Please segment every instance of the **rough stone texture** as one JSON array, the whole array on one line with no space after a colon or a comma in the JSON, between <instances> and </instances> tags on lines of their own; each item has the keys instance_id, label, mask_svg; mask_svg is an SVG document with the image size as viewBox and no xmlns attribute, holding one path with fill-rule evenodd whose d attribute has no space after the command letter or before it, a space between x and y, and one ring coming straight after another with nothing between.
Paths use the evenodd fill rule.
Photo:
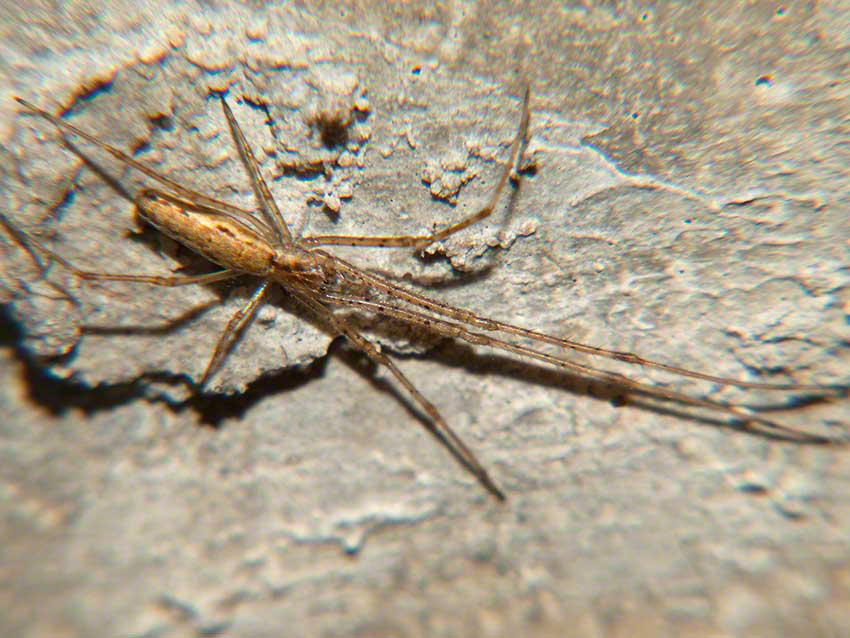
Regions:
<instances>
[{"instance_id":1,"label":"rough stone texture","mask_svg":"<svg viewBox=\"0 0 850 638\"><path fill-rule=\"evenodd\" d=\"M674 414L609 404L586 395L580 382L501 356L444 343L432 349L387 336L383 344L425 395L432 398L509 494L506 505L495 504L429 435L383 374L337 346L279 296L263 310L204 396L193 397L188 379L198 380L225 322L251 291L251 286L163 289L128 284L82 285L55 265L46 282L5 230L0 235L0 281L6 338L0 361L0 583L2 635L243 636L700 635L810 636L850 634L850 451L779 443ZM533 86L530 159L537 167L490 220L446 241L434 259L418 260L405 250L339 250L341 255L384 271L448 282L431 290L443 300L536 329L736 378L850 384L848 329L850 10L847 4L693 3L687 8L507 3L407 3L401 8L335 2L309 9L174 3L172 7L77 2L2 9L2 213L83 269L156 274L199 266L191 255L134 224L132 205L65 147L49 123L22 113L10 98L18 94L143 160L176 181L249 208L252 194L212 91L225 89L292 228L314 234L408 234L463 216L486 201L517 125L524 77ZM850 425L847 400L779 414L786 423L821 431ZM78 146L131 193L148 182L77 139ZM746 396L673 380L677 387L735 400ZM320 129L345 142L329 149Z\"/></svg>"}]
</instances>

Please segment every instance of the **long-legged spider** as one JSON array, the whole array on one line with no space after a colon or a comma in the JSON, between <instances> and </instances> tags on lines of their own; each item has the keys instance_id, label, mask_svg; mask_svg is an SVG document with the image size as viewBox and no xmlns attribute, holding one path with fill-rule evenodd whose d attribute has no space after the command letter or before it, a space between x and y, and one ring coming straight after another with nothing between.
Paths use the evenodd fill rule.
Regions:
<instances>
[{"instance_id":1,"label":"long-legged spider","mask_svg":"<svg viewBox=\"0 0 850 638\"><path fill-rule=\"evenodd\" d=\"M826 399L844 393L840 386L777 384L741 381L653 361L631 353L607 350L516 326L438 301L342 259L320 247L333 245L422 248L452 235L491 215L519 158L528 133L530 92L525 90L520 125L510 147L510 153L488 203L477 212L428 235L388 236L329 236L293 237L267 186L253 153L224 97L220 96L223 112L253 188L261 216L186 188L72 125L18 98L18 103L54 124L61 132L79 136L162 185L164 189L142 188L133 197L141 217L154 227L222 268L217 272L192 276L148 276L82 271L34 239L24 236L25 240L84 280L136 282L161 286L204 284L250 275L262 280L245 305L231 318L216 345L199 385L203 386L219 366L266 297L271 284L278 284L301 306L377 364L385 366L429 418L438 437L491 494L501 501L506 497L468 447L450 427L435 405L426 398L388 356L356 329L348 319L333 310L347 308L406 323L446 337L504 351L551 365L609 388L612 396L625 403L642 397L710 410L765 434L801 442L823 443L835 440L790 428L740 405L702 398L648 383L519 343L519 339L555 346L560 349L620 361L702 381L753 390L774 390Z\"/></svg>"}]
</instances>

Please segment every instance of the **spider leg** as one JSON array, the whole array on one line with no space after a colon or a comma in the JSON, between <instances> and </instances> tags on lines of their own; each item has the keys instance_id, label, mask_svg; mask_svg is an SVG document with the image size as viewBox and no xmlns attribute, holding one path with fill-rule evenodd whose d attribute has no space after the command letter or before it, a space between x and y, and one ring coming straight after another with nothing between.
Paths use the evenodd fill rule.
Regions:
<instances>
[{"instance_id":1,"label":"spider leg","mask_svg":"<svg viewBox=\"0 0 850 638\"><path fill-rule=\"evenodd\" d=\"M447 445L450 450L467 470L474 475L481 485L500 501L504 501L506 497L504 493L494 482L473 453L447 423L434 404L427 399L392 361L357 331L340 318L336 316L320 301L315 297L315 293L309 289L297 290L293 287L288 290L297 299L320 318L324 320L338 333L346 337L350 344L368 356L372 361L388 369L414 400L425 412L431 421L436 435Z\"/></svg>"},{"instance_id":2,"label":"spider leg","mask_svg":"<svg viewBox=\"0 0 850 638\"><path fill-rule=\"evenodd\" d=\"M530 87L525 88L520 126L511 145L510 156L486 205L474 213L429 235L387 236L347 236L331 235L301 238L302 243L309 246L332 245L382 247L412 247L422 249L435 242L440 241L485 219L493 213L504 188L521 154L520 150L526 140L530 118L529 104L530 100Z\"/></svg>"}]
</instances>

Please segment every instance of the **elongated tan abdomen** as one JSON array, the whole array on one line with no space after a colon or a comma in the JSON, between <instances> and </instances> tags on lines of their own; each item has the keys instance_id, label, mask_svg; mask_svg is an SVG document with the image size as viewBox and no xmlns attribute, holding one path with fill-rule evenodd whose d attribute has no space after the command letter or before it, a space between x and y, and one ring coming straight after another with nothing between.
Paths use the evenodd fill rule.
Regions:
<instances>
[{"instance_id":1,"label":"elongated tan abdomen","mask_svg":"<svg viewBox=\"0 0 850 638\"><path fill-rule=\"evenodd\" d=\"M203 211L179 198L154 190L142 190L135 199L141 217L162 232L200 255L226 269L262 276L268 275L277 255L275 248L264 238L226 214L218 214L214 211Z\"/></svg>"}]
</instances>

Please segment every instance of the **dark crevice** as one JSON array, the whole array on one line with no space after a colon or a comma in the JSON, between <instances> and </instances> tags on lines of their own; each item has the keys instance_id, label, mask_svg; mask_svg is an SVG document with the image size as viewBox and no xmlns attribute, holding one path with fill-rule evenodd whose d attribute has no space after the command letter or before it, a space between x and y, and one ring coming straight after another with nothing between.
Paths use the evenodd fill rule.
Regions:
<instances>
[{"instance_id":1,"label":"dark crevice","mask_svg":"<svg viewBox=\"0 0 850 638\"><path fill-rule=\"evenodd\" d=\"M114 84L113 79L105 80L95 79L92 83L82 87L75 97L72 100L70 106L63 110L59 117L63 117L70 113L78 104L91 101L101 94L110 92L113 88Z\"/></svg>"},{"instance_id":2,"label":"dark crevice","mask_svg":"<svg viewBox=\"0 0 850 638\"><path fill-rule=\"evenodd\" d=\"M11 348L15 351L17 358L24 366L24 376L30 400L55 415L61 415L71 408L79 409L88 414L125 404L144 396L143 388L138 381L133 381L115 384L92 386L70 379L59 378L50 371L51 360L39 360L31 355L22 344L23 334L20 327L12 317L8 306L4 305L0 307L0 346Z\"/></svg>"},{"instance_id":3,"label":"dark crevice","mask_svg":"<svg viewBox=\"0 0 850 638\"><path fill-rule=\"evenodd\" d=\"M227 418L238 418L259 401L271 395L296 389L321 376L327 363L327 356L319 357L307 366L286 369L263 376L250 383L245 391L237 394L225 394L199 390L194 382L183 375L164 372L146 373L131 381L91 385L71 378L60 378L49 370L53 360L41 360L31 354L23 344L23 332L11 315L8 305L0 307L0 347L13 349L17 358L24 366L24 376L30 400L55 415L62 415L70 409L78 409L89 415L140 400L164 404L172 411L179 412L189 409L195 412L203 424L216 427ZM154 388L154 383L187 387L194 395L185 401L175 402ZM155 327L156 331L168 329L163 327ZM106 329L93 329L96 333Z\"/></svg>"},{"instance_id":4,"label":"dark crevice","mask_svg":"<svg viewBox=\"0 0 850 638\"><path fill-rule=\"evenodd\" d=\"M198 392L186 401L170 406L178 411L189 408L198 414L202 424L218 428L224 420L241 418L252 407L269 396L293 391L323 376L329 358L327 354L315 359L307 365L287 368L262 376L251 382L243 392L233 394Z\"/></svg>"},{"instance_id":5,"label":"dark crevice","mask_svg":"<svg viewBox=\"0 0 850 638\"><path fill-rule=\"evenodd\" d=\"M164 114L156 114L158 115L149 116L148 120L153 128L165 131L172 131L174 128L174 120L170 115Z\"/></svg>"}]
</instances>

